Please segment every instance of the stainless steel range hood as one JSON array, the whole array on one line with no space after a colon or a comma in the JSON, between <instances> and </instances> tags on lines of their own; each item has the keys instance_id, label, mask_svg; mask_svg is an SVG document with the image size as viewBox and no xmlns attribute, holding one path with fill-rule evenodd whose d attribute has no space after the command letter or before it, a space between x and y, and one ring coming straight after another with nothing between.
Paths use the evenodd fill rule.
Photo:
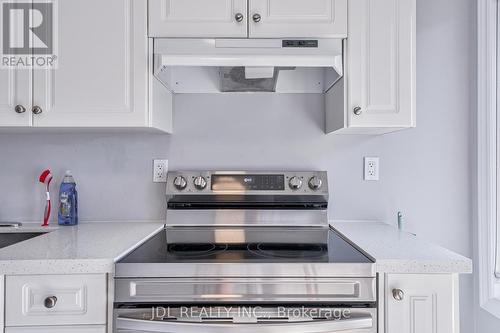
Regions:
<instances>
[{"instance_id":1,"label":"stainless steel range hood","mask_svg":"<svg viewBox=\"0 0 500 333\"><path fill-rule=\"evenodd\" d=\"M324 93L343 77L343 39L310 39L306 40L294 39L175 39L158 38L154 40L154 73L158 80L171 91L177 93L257 92L304 93Z\"/></svg>"}]
</instances>

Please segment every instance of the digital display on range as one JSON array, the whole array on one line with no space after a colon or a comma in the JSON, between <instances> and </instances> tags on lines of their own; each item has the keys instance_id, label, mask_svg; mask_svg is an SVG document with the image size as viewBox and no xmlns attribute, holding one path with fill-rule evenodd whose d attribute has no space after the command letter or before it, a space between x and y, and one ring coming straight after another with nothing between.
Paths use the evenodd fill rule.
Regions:
<instances>
[{"instance_id":1,"label":"digital display on range","mask_svg":"<svg viewBox=\"0 0 500 333\"><path fill-rule=\"evenodd\" d=\"M283 40L282 43L282 47L285 48L318 48L318 40Z\"/></svg>"},{"instance_id":2,"label":"digital display on range","mask_svg":"<svg viewBox=\"0 0 500 333\"><path fill-rule=\"evenodd\" d=\"M284 175L228 175L218 174L216 175L212 175L211 180L211 189L214 191L285 191L285 179Z\"/></svg>"}]
</instances>

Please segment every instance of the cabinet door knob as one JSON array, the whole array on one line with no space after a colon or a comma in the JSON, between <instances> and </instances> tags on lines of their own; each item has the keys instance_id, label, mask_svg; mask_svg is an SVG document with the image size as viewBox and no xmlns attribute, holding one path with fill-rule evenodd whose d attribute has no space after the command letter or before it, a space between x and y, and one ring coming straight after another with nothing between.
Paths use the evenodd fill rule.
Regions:
<instances>
[{"instance_id":1,"label":"cabinet door knob","mask_svg":"<svg viewBox=\"0 0 500 333\"><path fill-rule=\"evenodd\" d=\"M244 19L244 15L242 13L239 13L235 14L235 20L238 22L242 22Z\"/></svg>"},{"instance_id":2,"label":"cabinet door knob","mask_svg":"<svg viewBox=\"0 0 500 333\"><path fill-rule=\"evenodd\" d=\"M400 289L393 289L392 292L393 298L398 301L402 301L404 298L404 292Z\"/></svg>"},{"instance_id":3,"label":"cabinet door knob","mask_svg":"<svg viewBox=\"0 0 500 333\"><path fill-rule=\"evenodd\" d=\"M42 113L43 112L42 108L38 106L34 106L32 109L33 114L36 114L37 115Z\"/></svg>"},{"instance_id":4,"label":"cabinet door knob","mask_svg":"<svg viewBox=\"0 0 500 333\"><path fill-rule=\"evenodd\" d=\"M362 112L362 108L358 106L356 106L355 108L354 106L353 113L356 115L360 115Z\"/></svg>"},{"instance_id":5,"label":"cabinet door knob","mask_svg":"<svg viewBox=\"0 0 500 333\"><path fill-rule=\"evenodd\" d=\"M16 105L15 108L15 112L19 114L25 113L26 112L26 108L22 105Z\"/></svg>"},{"instance_id":6,"label":"cabinet door knob","mask_svg":"<svg viewBox=\"0 0 500 333\"><path fill-rule=\"evenodd\" d=\"M261 20L261 15L257 13L255 14L254 14L252 18L253 18L253 20L255 23L259 23Z\"/></svg>"},{"instance_id":7,"label":"cabinet door knob","mask_svg":"<svg viewBox=\"0 0 500 333\"><path fill-rule=\"evenodd\" d=\"M57 302L57 297L55 296L52 296L45 298L44 302L44 306L49 309L55 307L55 306Z\"/></svg>"}]
</instances>

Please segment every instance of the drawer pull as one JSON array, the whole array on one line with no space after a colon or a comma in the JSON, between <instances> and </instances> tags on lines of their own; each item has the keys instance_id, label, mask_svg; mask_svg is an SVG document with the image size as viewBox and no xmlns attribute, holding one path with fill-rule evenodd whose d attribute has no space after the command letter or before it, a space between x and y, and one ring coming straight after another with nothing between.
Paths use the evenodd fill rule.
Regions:
<instances>
[{"instance_id":1,"label":"drawer pull","mask_svg":"<svg viewBox=\"0 0 500 333\"><path fill-rule=\"evenodd\" d=\"M235 14L235 20L240 23L241 22L244 20L244 15L242 13L239 13Z\"/></svg>"},{"instance_id":2,"label":"drawer pull","mask_svg":"<svg viewBox=\"0 0 500 333\"><path fill-rule=\"evenodd\" d=\"M26 108L22 105L16 105L15 108L15 112L19 114L25 113L26 112Z\"/></svg>"},{"instance_id":3,"label":"drawer pull","mask_svg":"<svg viewBox=\"0 0 500 333\"><path fill-rule=\"evenodd\" d=\"M46 308L51 309L49 308L54 308L57 302L57 297L55 296L49 296L51 297L47 297L44 301L44 304Z\"/></svg>"},{"instance_id":4,"label":"drawer pull","mask_svg":"<svg viewBox=\"0 0 500 333\"><path fill-rule=\"evenodd\" d=\"M398 301L402 301L404 298L404 292L400 289L394 289L392 290L393 298Z\"/></svg>"},{"instance_id":5,"label":"drawer pull","mask_svg":"<svg viewBox=\"0 0 500 333\"><path fill-rule=\"evenodd\" d=\"M33 114L38 115L42 113L43 111L41 107L39 106L33 106L32 111Z\"/></svg>"}]
</instances>

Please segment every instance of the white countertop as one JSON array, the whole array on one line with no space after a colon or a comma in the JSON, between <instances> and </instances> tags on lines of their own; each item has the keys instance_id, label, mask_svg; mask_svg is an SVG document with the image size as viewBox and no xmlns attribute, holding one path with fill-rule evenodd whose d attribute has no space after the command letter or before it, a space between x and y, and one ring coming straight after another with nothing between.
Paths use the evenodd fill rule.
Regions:
<instances>
[{"instance_id":1,"label":"white countertop","mask_svg":"<svg viewBox=\"0 0 500 333\"><path fill-rule=\"evenodd\" d=\"M142 222L138 223L98 222L94 223L82 223L77 226L51 227L47 229L27 224L18 229L3 230L2 232L25 232L48 231L49 233L0 249L0 275L29 274L56 274L91 273L114 273L114 263L164 227L164 223Z\"/></svg>"},{"instance_id":2,"label":"white countertop","mask_svg":"<svg viewBox=\"0 0 500 333\"><path fill-rule=\"evenodd\" d=\"M50 231L48 233L8 247L0 249L0 275L35 274L114 273L114 263L130 252L164 227L163 222L87 222L74 227L52 227L47 229L27 224L19 229L8 229L0 232L25 232ZM333 224L333 227L375 260L377 272L398 273L470 273L472 269L471 260L453 252L420 239L386 224L377 222L346 222Z\"/></svg>"},{"instance_id":3,"label":"white countertop","mask_svg":"<svg viewBox=\"0 0 500 333\"><path fill-rule=\"evenodd\" d=\"M423 273L472 273L472 262L470 259L444 248L418 238L412 234L398 230L397 228L381 222L344 222L331 224L335 229L355 244L367 254L376 260L376 271L382 273L414 273L418 274Z\"/></svg>"}]
</instances>

